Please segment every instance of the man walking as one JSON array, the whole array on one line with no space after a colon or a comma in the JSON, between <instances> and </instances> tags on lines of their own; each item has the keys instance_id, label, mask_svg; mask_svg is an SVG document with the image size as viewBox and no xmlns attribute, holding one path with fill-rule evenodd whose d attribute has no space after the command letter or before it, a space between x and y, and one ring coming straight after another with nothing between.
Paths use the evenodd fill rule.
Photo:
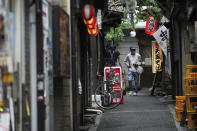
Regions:
<instances>
[{"instance_id":1,"label":"man walking","mask_svg":"<svg viewBox=\"0 0 197 131\"><path fill-rule=\"evenodd\" d=\"M138 91L138 90L139 74L137 68L138 70L138 66L141 65L141 55L137 53L136 52L136 46L131 46L130 48L130 52L125 58L124 62L128 68L128 74L129 90L129 95L131 95L132 94L132 90L133 91L133 95L136 96ZM133 90L132 86L132 80L134 78L135 83L135 87Z\"/></svg>"}]
</instances>

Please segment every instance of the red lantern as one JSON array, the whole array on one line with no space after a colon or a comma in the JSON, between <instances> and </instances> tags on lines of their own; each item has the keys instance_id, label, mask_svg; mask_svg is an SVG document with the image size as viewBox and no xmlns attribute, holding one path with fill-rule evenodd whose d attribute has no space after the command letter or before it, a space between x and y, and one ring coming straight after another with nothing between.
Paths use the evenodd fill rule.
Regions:
<instances>
[{"instance_id":1,"label":"red lantern","mask_svg":"<svg viewBox=\"0 0 197 131\"><path fill-rule=\"evenodd\" d=\"M93 35L95 36L97 35L99 31L96 16L95 18L95 14L94 7L91 5L87 5L89 4L85 5L82 9L82 15L84 23L86 24L89 35Z\"/></svg>"},{"instance_id":2,"label":"red lantern","mask_svg":"<svg viewBox=\"0 0 197 131\"><path fill-rule=\"evenodd\" d=\"M89 20L87 20L83 19L85 24L89 27L87 28L94 28L96 24L96 20L97 21L95 16L94 16Z\"/></svg>"},{"instance_id":3,"label":"red lantern","mask_svg":"<svg viewBox=\"0 0 197 131\"><path fill-rule=\"evenodd\" d=\"M155 20L153 16L151 16L146 20L146 24L145 33L147 34L151 34L155 33L157 25L157 20Z\"/></svg>"},{"instance_id":4,"label":"red lantern","mask_svg":"<svg viewBox=\"0 0 197 131\"><path fill-rule=\"evenodd\" d=\"M94 28L87 28L88 30L89 35L93 35L96 36L97 35L99 31L98 25L97 22Z\"/></svg>"},{"instance_id":5,"label":"red lantern","mask_svg":"<svg viewBox=\"0 0 197 131\"><path fill-rule=\"evenodd\" d=\"M95 11L93 6L88 4L86 4L85 6L84 4L84 8L83 6L81 13L82 11L82 17L87 20L90 20L94 15L95 17Z\"/></svg>"}]
</instances>

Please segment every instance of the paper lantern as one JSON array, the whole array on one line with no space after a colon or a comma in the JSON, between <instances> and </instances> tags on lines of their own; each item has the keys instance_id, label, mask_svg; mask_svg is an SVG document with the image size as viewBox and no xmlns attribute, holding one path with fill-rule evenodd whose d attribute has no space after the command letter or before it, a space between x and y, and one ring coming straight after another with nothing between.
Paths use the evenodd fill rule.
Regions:
<instances>
[{"instance_id":1,"label":"paper lantern","mask_svg":"<svg viewBox=\"0 0 197 131\"><path fill-rule=\"evenodd\" d=\"M83 19L88 20L90 20L94 15L95 17L95 11L93 6L88 4L84 5L81 12L82 14Z\"/></svg>"},{"instance_id":2,"label":"paper lantern","mask_svg":"<svg viewBox=\"0 0 197 131\"><path fill-rule=\"evenodd\" d=\"M146 20L146 24L145 33L147 34L151 34L155 33L157 25L157 20L152 16L151 16Z\"/></svg>"},{"instance_id":3,"label":"paper lantern","mask_svg":"<svg viewBox=\"0 0 197 131\"><path fill-rule=\"evenodd\" d=\"M87 28L94 28L96 24L97 20L95 16L94 16L89 20L83 19L84 23L89 27Z\"/></svg>"},{"instance_id":4,"label":"paper lantern","mask_svg":"<svg viewBox=\"0 0 197 131\"><path fill-rule=\"evenodd\" d=\"M97 36L95 35L97 35L99 31L98 25L97 22L94 28L87 28L88 30L89 35Z\"/></svg>"}]
</instances>

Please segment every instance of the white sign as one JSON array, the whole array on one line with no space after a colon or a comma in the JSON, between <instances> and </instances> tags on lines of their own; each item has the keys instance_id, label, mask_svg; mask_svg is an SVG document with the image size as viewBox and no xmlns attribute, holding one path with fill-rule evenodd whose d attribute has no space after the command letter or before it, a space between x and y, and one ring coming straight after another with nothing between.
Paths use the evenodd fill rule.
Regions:
<instances>
[{"instance_id":1,"label":"white sign","mask_svg":"<svg viewBox=\"0 0 197 131\"><path fill-rule=\"evenodd\" d=\"M49 21L48 20L48 2L47 4L46 0L44 0L42 4L42 15L43 25L44 29L48 30Z\"/></svg>"},{"instance_id":2,"label":"white sign","mask_svg":"<svg viewBox=\"0 0 197 131\"><path fill-rule=\"evenodd\" d=\"M10 124L10 114L6 112L2 112L1 114L0 112L0 131L9 131L10 129L9 130Z\"/></svg>"},{"instance_id":3,"label":"white sign","mask_svg":"<svg viewBox=\"0 0 197 131\"><path fill-rule=\"evenodd\" d=\"M97 14L97 19L99 30L102 29L102 19L101 10L99 8Z\"/></svg>"},{"instance_id":4,"label":"white sign","mask_svg":"<svg viewBox=\"0 0 197 131\"><path fill-rule=\"evenodd\" d=\"M169 32L167 28L163 25L163 26L160 27L153 35L157 42L159 44L165 55L166 57L167 55L167 45L169 38Z\"/></svg>"}]
</instances>

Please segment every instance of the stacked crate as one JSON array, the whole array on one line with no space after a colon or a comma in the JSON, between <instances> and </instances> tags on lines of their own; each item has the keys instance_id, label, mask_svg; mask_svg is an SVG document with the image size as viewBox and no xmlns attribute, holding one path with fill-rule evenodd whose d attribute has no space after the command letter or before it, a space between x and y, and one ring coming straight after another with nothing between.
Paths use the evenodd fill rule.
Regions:
<instances>
[{"instance_id":1,"label":"stacked crate","mask_svg":"<svg viewBox=\"0 0 197 131\"><path fill-rule=\"evenodd\" d=\"M197 69L197 65L187 65L186 68L186 78L184 79L185 87L186 103L187 112L188 126L187 124L189 130L190 129L195 129L195 122L194 115L196 114L196 110L192 107L197 106L197 71L193 72L193 70Z\"/></svg>"},{"instance_id":2,"label":"stacked crate","mask_svg":"<svg viewBox=\"0 0 197 131\"><path fill-rule=\"evenodd\" d=\"M181 121L182 115L183 109L184 111L184 106L186 97L184 96L176 96L176 102L175 113L175 117L176 121Z\"/></svg>"}]
</instances>

